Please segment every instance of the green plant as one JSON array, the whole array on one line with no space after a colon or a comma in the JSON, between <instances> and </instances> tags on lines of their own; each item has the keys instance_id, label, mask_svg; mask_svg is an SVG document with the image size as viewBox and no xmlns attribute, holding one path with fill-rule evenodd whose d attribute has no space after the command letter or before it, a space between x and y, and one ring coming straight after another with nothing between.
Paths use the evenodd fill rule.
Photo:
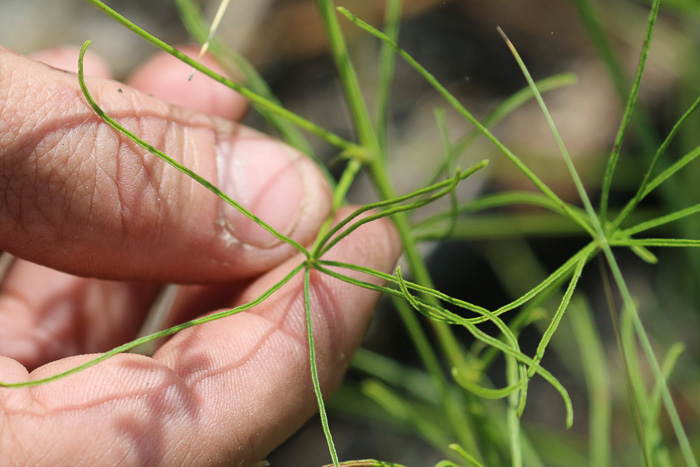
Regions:
<instances>
[{"instance_id":1,"label":"green plant","mask_svg":"<svg viewBox=\"0 0 700 467\"><path fill-rule=\"evenodd\" d=\"M283 108L247 62L214 40L211 47L216 54L231 59L246 76L247 88L215 73L136 26L98 0L88 1L156 46L247 97L290 144L315 157L300 128L334 145L347 164L334 187L334 211L341 206L358 172L367 171L381 200L361 207L334 228L328 221L309 250L274 230L206 180L126 130L99 108L81 77L81 88L93 108L109 125L198 182L276 236L304 254L306 260L257 299L241 307L190 321L121 346L79 367L43 380L1 385L15 387L43 384L82 370L116 354L190 327L237 313L261 303L297 274L304 274L305 294L309 294L309 274L313 270L389 295L417 350L425 370L415 373L366 350L359 353L354 365L370 376L359 389L400 424L408 426L451 459L438 465L544 465L544 456L519 421L527 402L530 380L538 374L559 392L566 408L566 426L573 425L573 406L566 388L540 364L569 309L571 331L583 357L581 361L592 400L590 411L590 462L594 465L610 464L611 401L603 345L584 295L576 291L584 269L596 257L602 265L601 276L609 269L614 286L622 299L622 311L617 313L612 291L609 298L612 323L616 325L640 454L646 465L668 465L675 445L687 466L697 463L667 382L682 348L672 345L660 363L613 248L628 248L646 262L657 262L649 247L700 247L700 240L688 238L641 238L636 235L686 218L700 211L700 203L668 210L643 221L625 225L641 201L700 155L699 146L658 170L677 135L700 103L697 98L652 153L643 179L632 198L616 213L608 202L628 126L646 131L644 120L635 116L634 110L660 3L653 1L636 74L629 94L589 1L575 1L625 96L626 108L605 171L598 209L594 207L542 97L544 91L572 83L570 74L535 83L514 47L502 32L529 86L508 100L481 122L436 79L397 44L401 0L388 0L384 33L327 0L317 0L358 139L348 141ZM556 233L560 227L590 239L570 259L505 305L491 310L437 291L417 246L424 239L469 238L469 224L476 221L459 215L516 205L531 205L549 212L536 220L541 233ZM443 136L444 161L425 186L399 197L388 172L387 109L395 57L404 59L475 128L453 145L440 112L435 115ZM525 102L535 98L553 133L583 208L565 201L488 129ZM338 241L361 225L382 217L391 217L401 237L411 279L406 281L400 268L392 275L354 265L324 260L323 255ZM456 185L487 165L484 160L463 171L458 164L459 155L480 135L485 137L537 188L536 192L502 192L462 203L453 193ZM340 29L338 13L381 41L376 109L370 113ZM341 462L335 451L316 372L313 335L307 308L310 361L324 431L334 465L396 465L374 461ZM196 6L190 0L177 0L187 26L200 43L210 36ZM414 223L409 213L442 197L451 197L451 209ZM534 356L522 352L518 334L534 322L543 328ZM485 375L499 355L505 357L505 387L495 388ZM664 443L663 426L658 416L663 405L677 441ZM378 286L342 274L346 269L381 278L388 285ZM453 327L464 328L475 340L469 349L456 337ZM419 314L426 317L436 342L436 349L419 321ZM543 326L541 309L554 302L556 311ZM640 367L647 365L653 376L652 387L647 387ZM488 234L498 232L501 224L494 222L484 228ZM509 223L521 215L505 212L498 215ZM641 362L636 347L639 343L646 363ZM541 210L526 216L542 216ZM360 217L372 209L377 213Z\"/></svg>"}]
</instances>

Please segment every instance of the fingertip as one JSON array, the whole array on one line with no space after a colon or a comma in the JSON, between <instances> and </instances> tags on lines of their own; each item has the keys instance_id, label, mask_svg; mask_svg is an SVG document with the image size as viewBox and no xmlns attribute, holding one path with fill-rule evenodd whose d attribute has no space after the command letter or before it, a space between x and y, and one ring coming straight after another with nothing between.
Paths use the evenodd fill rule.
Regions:
<instances>
[{"instance_id":1,"label":"fingertip","mask_svg":"<svg viewBox=\"0 0 700 467\"><path fill-rule=\"evenodd\" d=\"M277 140L272 139L253 131L238 132L235 139L224 139L217 145L217 164L219 188L256 215L277 231L304 244L311 240L330 211L332 195L327 180L315 164L298 151ZM280 240L233 207L222 201L220 225L226 226L226 230L238 242L254 247L257 255L280 244Z\"/></svg>"},{"instance_id":2,"label":"fingertip","mask_svg":"<svg viewBox=\"0 0 700 467\"><path fill-rule=\"evenodd\" d=\"M248 109L247 101L239 94L196 71L190 81L189 78L193 69L188 65L166 53L159 53L148 60L134 72L127 82L130 86L170 103L234 121L239 121L244 117ZM211 56L205 55L199 62L220 74L225 75L224 71L214 60ZM196 59L199 54L199 49L192 46L185 46L178 49L189 57Z\"/></svg>"},{"instance_id":3,"label":"fingertip","mask_svg":"<svg viewBox=\"0 0 700 467\"><path fill-rule=\"evenodd\" d=\"M26 381L29 374L25 366L16 360L6 356L0 355L0 383L9 384Z\"/></svg>"},{"instance_id":4,"label":"fingertip","mask_svg":"<svg viewBox=\"0 0 700 467\"><path fill-rule=\"evenodd\" d=\"M46 64L52 67L72 72L78 72L78 60L80 52L79 48L71 46L65 46L37 51L29 55L29 58ZM110 78L112 75L112 70L108 63L98 54L89 50L85 52L84 61L84 71L87 76L103 78Z\"/></svg>"}]
</instances>

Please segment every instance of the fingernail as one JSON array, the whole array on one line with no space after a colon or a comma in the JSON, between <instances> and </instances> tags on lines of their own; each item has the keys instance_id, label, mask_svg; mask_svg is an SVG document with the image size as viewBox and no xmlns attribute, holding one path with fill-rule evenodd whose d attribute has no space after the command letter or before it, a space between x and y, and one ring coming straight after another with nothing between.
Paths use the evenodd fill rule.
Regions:
<instances>
[{"instance_id":1,"label":"fingernail","mask_svg":"<svg viewBox=\"0 0 700 467\"><path fill-rule=\"evenodd\" d=\"M239 134L235 140L223 139L217 146L217 166L220 189L238 203L258 217L278 232L286 236L292 235L300 219L307 195L304 173L300 163L301 157L297 152L280 142L256 134L248 135ZM221 200L220 217L217 223L222 227L222 236L228 244L240 243L260 248L270 248L279 244L280 240L229 204Z\"/></svg>"}]
</instances>

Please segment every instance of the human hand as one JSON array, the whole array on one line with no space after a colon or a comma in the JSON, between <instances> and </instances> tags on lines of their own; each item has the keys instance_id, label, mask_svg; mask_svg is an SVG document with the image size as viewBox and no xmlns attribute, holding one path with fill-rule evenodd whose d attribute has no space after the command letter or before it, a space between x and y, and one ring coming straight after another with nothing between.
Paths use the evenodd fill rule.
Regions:
<instances>
[{"instance_id":1,"label":"human hand","mask_svg":"<svg viewBox=\"0 0 700 467\"><path fill-rule=\"evenodd\" d=\"M203 314L240 305L257 297L303 260L289 245L281 243L201 186L112 130L95 115L80 92L76 75L62 72L0 48L0 249L17 256L0 289L0 381L7 383L45 378L87 362L99 353L134 338L163 282L190 283L180 288L167 325L173 325ZM123 353L77 374L37 387L0 389L0 455L5 465L252 465L300 427L317 409L310 376L301 277L297 277L263 303L249 311L184 330L163 345L152 357ZM99 77L88 78L87 86L104 111L160 149L214 183L276 229L304 245L311 242L330 209L330 189L314 164L283 144L230 121L240 118L247 108L241 97L201 76L188 83L188 67L162 57L140 69L130 80L132 87ZM319 373L324 395L337 386L370 318L376 294L318 274L312 274L311 301ZM336 245L325 257L389 271L399 254L399 241L387 220L367 224ZM61 55L54 51L39 58L58 67L75 66L78 52ZM107 68L96 56L86 57L87 74L107 76ZM203 113L167 104L157 98L189 106Z\"/></svg>"}]
</instances>

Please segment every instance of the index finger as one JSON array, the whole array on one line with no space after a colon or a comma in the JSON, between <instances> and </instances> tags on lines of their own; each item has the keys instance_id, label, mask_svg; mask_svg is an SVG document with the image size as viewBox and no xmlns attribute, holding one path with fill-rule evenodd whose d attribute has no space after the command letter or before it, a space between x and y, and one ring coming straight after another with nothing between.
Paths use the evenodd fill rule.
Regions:
<instances>
[{"instance_id":1,"label":"index finger","mask_svg":"<svg viewBox=\"0 0 700 467\"><path fill-rule=\"evenodd\" d=\"M200 185L114 131L97 117L81 95L76 76L50 68L0 47L0 239L0 248L16 256L71 273L113 279L139 279L178 282L200 282L228 280L259 274L289 257L294 251L289 245L283 244ZM91 78L87 87L106 112L144 139L216 185L277 230L302 244L310 241L330 209L330 192L323 176L311 161L286 145L237 124L165 103L114 81Z\"/></svg>"}]
</instances>

